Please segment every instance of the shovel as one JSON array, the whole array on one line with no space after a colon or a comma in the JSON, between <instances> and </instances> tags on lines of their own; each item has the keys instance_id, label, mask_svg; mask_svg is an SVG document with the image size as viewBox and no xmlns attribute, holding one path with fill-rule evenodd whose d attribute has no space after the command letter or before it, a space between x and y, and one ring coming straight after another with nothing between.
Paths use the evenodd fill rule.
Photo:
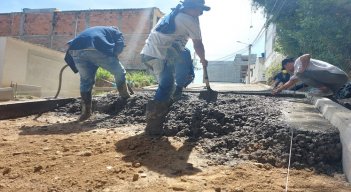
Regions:
<instances>
[{"instance_id":1,"label":"shovel","mask_svg":"<svg viewBox=\"0 0 351 192\"><path fill-rule=\"evenodd\" d=\"M203 71L204 81L205 81L207 90L205 91L201 91L199 97L201 99L203 99L207 101L207 102L211 102L211 101L213 102L217 100L218 92L215 91L210 88L208 76L207 69L207 67L203 67Z\"/></svg>"}]
</instances>

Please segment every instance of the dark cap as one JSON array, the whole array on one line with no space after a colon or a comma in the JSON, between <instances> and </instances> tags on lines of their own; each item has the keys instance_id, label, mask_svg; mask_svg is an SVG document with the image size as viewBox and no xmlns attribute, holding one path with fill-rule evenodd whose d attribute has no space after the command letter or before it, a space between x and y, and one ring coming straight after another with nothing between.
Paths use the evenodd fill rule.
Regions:
<instances>
[{"instance_id":1,"label":"dark cap","mask_svg":"<svg viewBox=\"0 0 351 192\"><path fill-rule=\"evenodd\" d=\"M287 59L283 59L282 62L282 69L285 69L285 65L291 62L294 62L294 58L285 58Z\"/></svg>"},{"instance_id":2,"label":"dark cap","mask_svg":"<svg viewBox=\"0 0 351 192\"><path fill-rule=\"evenodd\" d=\"M181 1L182 7L183 8L196 8L200 7L201 8L205 11L209 11L210 9L211 8L205 5L205 1L203 0L183 0L185 1Z\"/></svg>"}]
</instances>

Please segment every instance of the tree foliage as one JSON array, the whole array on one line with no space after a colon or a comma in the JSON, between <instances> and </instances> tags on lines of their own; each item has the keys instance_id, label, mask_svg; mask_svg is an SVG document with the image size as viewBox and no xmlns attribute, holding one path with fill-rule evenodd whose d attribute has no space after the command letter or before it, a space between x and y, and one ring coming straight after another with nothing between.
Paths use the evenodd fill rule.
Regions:
<instances>
[{"instance_id":1,"label":"tree foliage","mask_svg":"<svg viewBox=\"0 0 351 192\"><path fill-rule=\"evenodd\" d=\"M351 0L252 0L254 6L264 8L268 23L275 23L277 30L277 39L275 47L276 51L289 56L296 57L305 53L310 53L314 58L326 61L335 65L350 73L351 71Z\"/></svg>"},{"instance_id":2,"label":"tree foliage","mask_svg":"<svg viewBox=\"0 0 351 192\"><path fill-rule=\"evenodd\" d=\"M281 68L281 61L275 60L274 60L271 65L267 68L266 68L265 72L265 76L267 80L267 84L270 85L274 82L274 81L273 77L278 74L281 70L282 66Z\"/></svg>"},{"instance_id":3,"label":"tree foliage","mask_svg":"<svg viewBox=\"0 0 351 192\"><path fill-rule=\"evenodd\" d=\"M152 75L145 73L147 72L141 71L131 71L126 73L126 78L128 82L132 87L135 87L139 88L141 87L153 85L157 83L155 77ZM96 75L96 80L97 82L102 81L110 82L111 86L115 86L115 80L113 75L108 71L102 68L98 68Z\"/></svg>"}]
</instances>

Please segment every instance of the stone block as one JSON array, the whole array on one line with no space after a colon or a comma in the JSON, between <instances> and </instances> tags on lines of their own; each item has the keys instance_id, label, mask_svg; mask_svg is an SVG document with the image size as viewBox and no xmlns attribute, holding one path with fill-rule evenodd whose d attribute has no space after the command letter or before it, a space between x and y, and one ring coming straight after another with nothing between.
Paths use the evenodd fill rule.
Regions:
<instances>
[{"instance_id":1,"label":"stone block","mask_svg":"<svg viewBox=\"0 0 351 192\"><path fill-rule=\"evenodd\" d=\"M14 99L14 92L12 87L3 87L5 88L0 88L0 101L6 101Z\"/></svg>"}]
</instances>

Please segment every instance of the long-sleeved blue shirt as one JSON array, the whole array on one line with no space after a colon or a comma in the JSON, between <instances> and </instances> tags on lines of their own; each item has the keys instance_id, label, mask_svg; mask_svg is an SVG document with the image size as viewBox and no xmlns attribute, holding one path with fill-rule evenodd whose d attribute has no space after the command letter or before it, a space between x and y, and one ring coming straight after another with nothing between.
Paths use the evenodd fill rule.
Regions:
<instances>
[{"instance_id":1,"label":"long-sleeved blue shirt","mask_svg":"<svg viewBox=\"0 0 351 192\"><path fill-rule=\"evenodd\" d=\"M89 48L94 48L99 51L107 55L108 56L114 56L122 51L124 47L124 39L122 34L117 28L110 26L96 26L87 29L82 32L75 38L68 42L69 46L69 50L79 50Z\"/></svg>"},{"instance_id":2,"label":"long-sleeved blue shirt","mask_svg":"<svg viewBox=\"0 0 351 192\"><path fill-rule=\"evenodd\" d=\"M69 47L66 54L65 59L66 62L75 73L79 72L78 71L73 60L73 59L69 53L69 50L80 50L90 48L94 48L99 51L103 53L107 56L115 57L122 52L125 45L124 40L123 34L120 32L118 28L111 26L96 26L87 29L80 33L77 37L73 39L68 42Z\"/></svg>"}]
</instances>

